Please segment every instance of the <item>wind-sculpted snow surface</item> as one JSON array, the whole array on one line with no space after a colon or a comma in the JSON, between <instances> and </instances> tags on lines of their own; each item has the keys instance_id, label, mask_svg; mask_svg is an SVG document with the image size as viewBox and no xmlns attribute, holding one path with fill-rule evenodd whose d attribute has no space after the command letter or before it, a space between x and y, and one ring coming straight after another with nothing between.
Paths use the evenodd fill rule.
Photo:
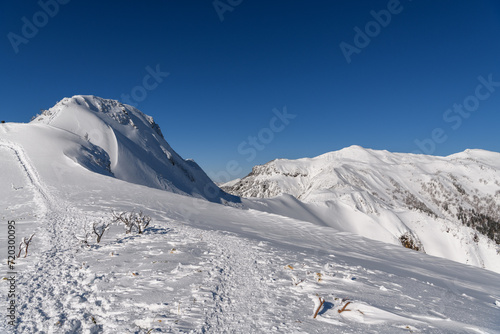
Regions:
<instances>
[{"instance_id":1,"label":"wind-sculpted snow surface","mask_svg":"<svg viewBox=\"0 0 500 334\"><path fill-rule=\"evenodd\" d=\"M51 190L52 179L40 184L52 200L38 203L51 208L25 224L20 232L35 231L38 236L29 257L17 261L20 278L18 282L18 324L14 331L1 320L0 331L22 333L261 333L326 332L368 333L499 333L500 276L495 273L433 257L305 222L252 210L242 210L128 183L90 173L80 173L78 178ZM113 226L98 245L89 239L89 245L80 241L89 223L111 217L111 210L124 211L133 208L150 213L154 223L142 234L125 234L121 226ZM10 160L10 170L16 165L21 176L16 182L19 192L32 192L35 188L19 162ZM319 296L326 301L314 320ZM28 215L31 211L26 208L14 210L17 216ZM17 203L14 199L6 204L14 209ZM6 288L2 286L1 295L4 300ZM6 182L5 174L0 175L0 182Z\"/></svg>"},{"instance_id":2,"label":"wind-sculpted snow surface","mask_svg":"<svg viewBox=\"0 0 500 334\"><path fill-rule=\"evenodd\" d=\"M0 199L3 220L16 220L16 234L19 239L35 233L28 256L16 260L16 325L8 325L6 314L9 286L5 279L0 286L0 333L307 333L500 333L500 274L432 256L305 221L251 209L245 210L118 179L113 164L114 152L104 145L68 130L45 124L1 124L0 129ZM112 222L114 213L140 211L153 219L143 233L125 233L122 225L112 224L99 241L87 231L97 222ZM6 251L2 249L0 268L3 276L7 271ZM6 245L6 233L0 233L0 245ZM325 302L318 309L320 297Z\"/></svg>"},{"instance_id":3,"label":"wind-sculpted snow surface","mask_svg":"<svg viewBox=\"0 0 500 334\"><path fill-rule=\"evenodd\" d=\"M117 178L130 182L179 193L192 195L218 202L223 198L228 201L238 201L236 197L223 193L208 177L194 161L182 159L170 146L165 140L159 126L154 122L153 118L144 114L135 108L117 101L104 99L98 97L78 95L70 98L65 98L59 102L52 108L46 110L31 122L35 124L44 124L73 133L91 143L93 148L90 156L104 167L104 173L111 173Z\"/></svg>"},{"instance_id":4,"label":"wind-sculpted snow surface","mask_svg":"<svg viewBox=\"0 0 500 334\"><path fill-rule=\"evenodd\" d=\"M333 227L338 230L351 232L382 241L401 245L434 255L486 268L500 272L500 154L481 150L471 150L445 157L440 157L379 151L353 146L348 148L316 157L296 160L279 159L254 168L251 174L236 183L221 188L233 194L251 198L243 201L247 207L258 209Z\"/></svg>"}]
</instances>

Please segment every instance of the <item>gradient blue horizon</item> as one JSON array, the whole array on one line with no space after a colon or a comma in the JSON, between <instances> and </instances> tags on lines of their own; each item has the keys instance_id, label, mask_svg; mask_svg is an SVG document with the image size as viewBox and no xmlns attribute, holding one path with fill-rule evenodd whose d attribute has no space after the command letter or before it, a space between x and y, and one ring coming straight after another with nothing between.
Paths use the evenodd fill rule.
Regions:
<instances>
[{"instance_id":1,"label":"gradient blue horizon","mask_svg":"<svg viewBox=\"0 0 500 334\"><path fill-rule=\"evenodd\" d=\"M355 1L313 2L218 1L226 6L222 21L212 1L122 1L118 3L90 1L61 1L56 8L49 6L57 0L42 0L38 2L3 1L0 5L0 56L2 104L0 119L10 122L27 122L42 109L48 109L64 97L88 94L123 101L130 100L143 112L154 117L171 146L184 158L193 158L216 181L245 176L256 165L275 159L311 157L353 145L396 152L419 152L446 156L472 147L500 152L500 87L493 85L479 89L481 99L475 97L479 86L488 80L500 83L500 4L495 1L470 2L440 1ZM389 23L372 32L369 44L352 53L349 64L339 45L343 42L355 46L355 26L364 31L367 24L375 19L371 11L389 10L394 9ZM55 12L26 42L13 47L12 34L23 37L24 18L32 23L34 19L43 20L44 5ZM465 103L474 111L453 111L454 105ZM290 117L283 121L275 114L285 107ZM147 94L139 99L131 99L132 92ZM151 75L156 69L169 75Z\"/></svg>"}]
</instances>

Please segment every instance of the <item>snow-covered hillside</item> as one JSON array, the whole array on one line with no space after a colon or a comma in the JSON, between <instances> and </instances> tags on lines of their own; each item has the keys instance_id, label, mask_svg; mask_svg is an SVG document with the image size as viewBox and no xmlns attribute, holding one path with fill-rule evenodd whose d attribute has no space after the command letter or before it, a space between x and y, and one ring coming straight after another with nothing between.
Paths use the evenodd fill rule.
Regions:
<instances>
[{"instance_id":1,"label":"snow-covered hillside","mask_svg":"<svg viewBox=\"0 0 500 334\"><path fill-rule=\"evenodd\" d=\"M369 238L394 244L404 245L434 255L500 272L500 154L481 150L470 150L446 157L442 157L397 153L367 149L357 146L352 146L342 150L325 154L317 157L294 160L277 159L264 165L254 167L252 173L235 184L223 186L224 190L239 196L257 198L243 201L247 207L279 214L362 235Z\"/></svg>"},{"instance_id":2,"label":"snow-covered hillside","mask_svg":"<svg viewBox=\"0 0 500 334\"><path fill-rule=\"evenodd\" d=\"M116 125L110 116L96 106L97 121L84 107L76 128L69 115L46 112L45 119L28 124L0 124L0 204L2 221L15 221L17 242L35 232L28 255L15 260L15 298L11 298L11 274L7 278L7 227L0 235L0 269L5 278L0 285L1 312L0 333L357 333L500 333L500 274L432 256L305 221L271 213L208 201L198 192L185 188L185 175L169 170L167 187L126 179L136 174L120 164L149 163L140 147L140 138L149 138L150 126L142 126L138 119L131 117L138 131ZM125 232L122 225L113 223L98 244L92 230L93 225L112 221L113 212L129 212L133 210L143 212L153 219L143 234ZM15 301L16 326L9 325L6 310L11 300ZM89 103L98 98L74 97L72 105ZM151 166L141 166L143 172L154 170ZM113 137L121 149L112 149ZM101 134L89 131L100 126Z\"/></svg>"},{"instance_id":3,"label":"snow-covered hillside","mask_svg":"<svg viewBox=\"0 0 500 334\"><path fill-rule=\"evenodd\" d=\"M75 141L87 140L88 144L79 143L80 150L86 150L84 156L94 164L93 170L106 175L110 174L122 180L147 186L200 197L215 201L223 199L236 202L237 198L221 192L198 165L192 160L184 160L175 152L165 140L159 126L154 122L153 118L145 114L133 107L114 100L108 100L93 96L78 95L70 98L65 98L33 120L32 124L45 124L58 129L65 130L79 137L71 139ZM81 159L81 155L72 154L69 158L75 160ZM87 168L89 163L82 162ZM53 149L58 152L58 147Z\"/></svg>"}]
</instances>

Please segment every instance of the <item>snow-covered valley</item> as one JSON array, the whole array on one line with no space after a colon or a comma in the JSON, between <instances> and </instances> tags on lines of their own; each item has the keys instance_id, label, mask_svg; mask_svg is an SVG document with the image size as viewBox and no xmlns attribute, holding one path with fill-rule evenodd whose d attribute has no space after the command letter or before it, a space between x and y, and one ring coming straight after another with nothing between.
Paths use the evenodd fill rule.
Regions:
<instances>
[{"instance_id":1,"label":"snow-covered valley","mask_svg":"<svg viewBox=\"0 0 500 334\"><path fill-rule=\"evenodd\" d=\"M15 220L17 242L35 232L27 257L16 259L16 324L13 328L5 315L0 322L0 332L39 333L353 333L500 333L500 274L474 266L432 256L432 247L422 235L418 234L426 253L403 248L400 244L362 233L366 226L352 232L337 219L334 226L323 223L315 201L335 201L336 193L315 191L303 196L298 193L267 199L240 199L220 191L194 162L182 159L163 139L155 123L137 110L103 99L80 96L65 100L30 124L0 124L0 200L3 222ZM368 205L375 203L379 214L376 224L398 217L402 227L423 233L429 226L429 214L416 210L390 215L400 198L382 208L382 202L365 202L367 206L358 208L360 220L365 219ZM98 244L92 232L92 223L112 221L112 213L133 211L143 211L153 219L144 233L125 233L122 225L113 223ZM485 266L494 269L499 260L487 250L497 251L491 241L481 235L476 245ZM489 183L480 188L481 193L493 194L498 170L478 175L470 164L463 168L474 184L476 178L486 179ZM7 230L5 226L5 233L0 234L2 273L7 276ZM434 238L458 248L448 253L460 252L467 243L455 243L431 229ZM7 310L9 280L1 285L2 309ZM465 227L452 223L444 216L439 218L452 229L450 233L460 234ZM413 219L422 221L421 229L417 230L407 222ZM498 165L498 160L484 160L480 164L491 167ZM336 209L340 216L352 208L346 205L345 209ZM412 179L403 174L397 183ZM430 199L424 204L436 211ZM351 194L353 189L346 186L344 194ZM384 225L389 236L395 231Z\"/></svg>"}]
</instances>

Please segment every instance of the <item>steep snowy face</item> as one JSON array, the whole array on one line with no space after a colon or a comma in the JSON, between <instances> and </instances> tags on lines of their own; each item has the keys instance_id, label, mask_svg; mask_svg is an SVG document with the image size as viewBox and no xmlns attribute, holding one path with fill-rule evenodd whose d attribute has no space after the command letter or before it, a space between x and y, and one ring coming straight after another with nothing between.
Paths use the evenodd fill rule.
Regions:
<instances>
[{"instance_id":1,"label":"steep snowy face","mask_svg":"<svg viewBox=\"0 0 500 334\"><path fill-rule=\"evenodd\" d=\"M262 199L250 201L248 205L329 226L386 242L397 243L435 255L481 266L500 268L500 205L500 154L481 150L471 150L445 157L440 157L377 151L353 146L348 148L316 157L296 160L275 160L263 165L254 167L250 174L235 184L221 187L226 191L239 196ZM291 199L281 194L288 194L296 197Z\"/></svg>"},{"instance_id":2,"label":"steep snowy face","mask_svg":"<svg viewBox=\"0 0 500 334\"><path fill-rule=\"evenodd\" d=\"M195 162L191 160L185 160L176 153L165 140L159 126L154 122L153 118L131 106L115 101L92 96L77 95L70 98L64 98L53 107L45 111L31 122L35 124L44 124L70 132L85 139L94 146L101 156L107 156L108 160L104 162L109 172L117 178L129 182L208 199L212 201L219 202L223 199L236 202L237 198L223 192L215 185Z\"/></svg>"}]
</instances>

